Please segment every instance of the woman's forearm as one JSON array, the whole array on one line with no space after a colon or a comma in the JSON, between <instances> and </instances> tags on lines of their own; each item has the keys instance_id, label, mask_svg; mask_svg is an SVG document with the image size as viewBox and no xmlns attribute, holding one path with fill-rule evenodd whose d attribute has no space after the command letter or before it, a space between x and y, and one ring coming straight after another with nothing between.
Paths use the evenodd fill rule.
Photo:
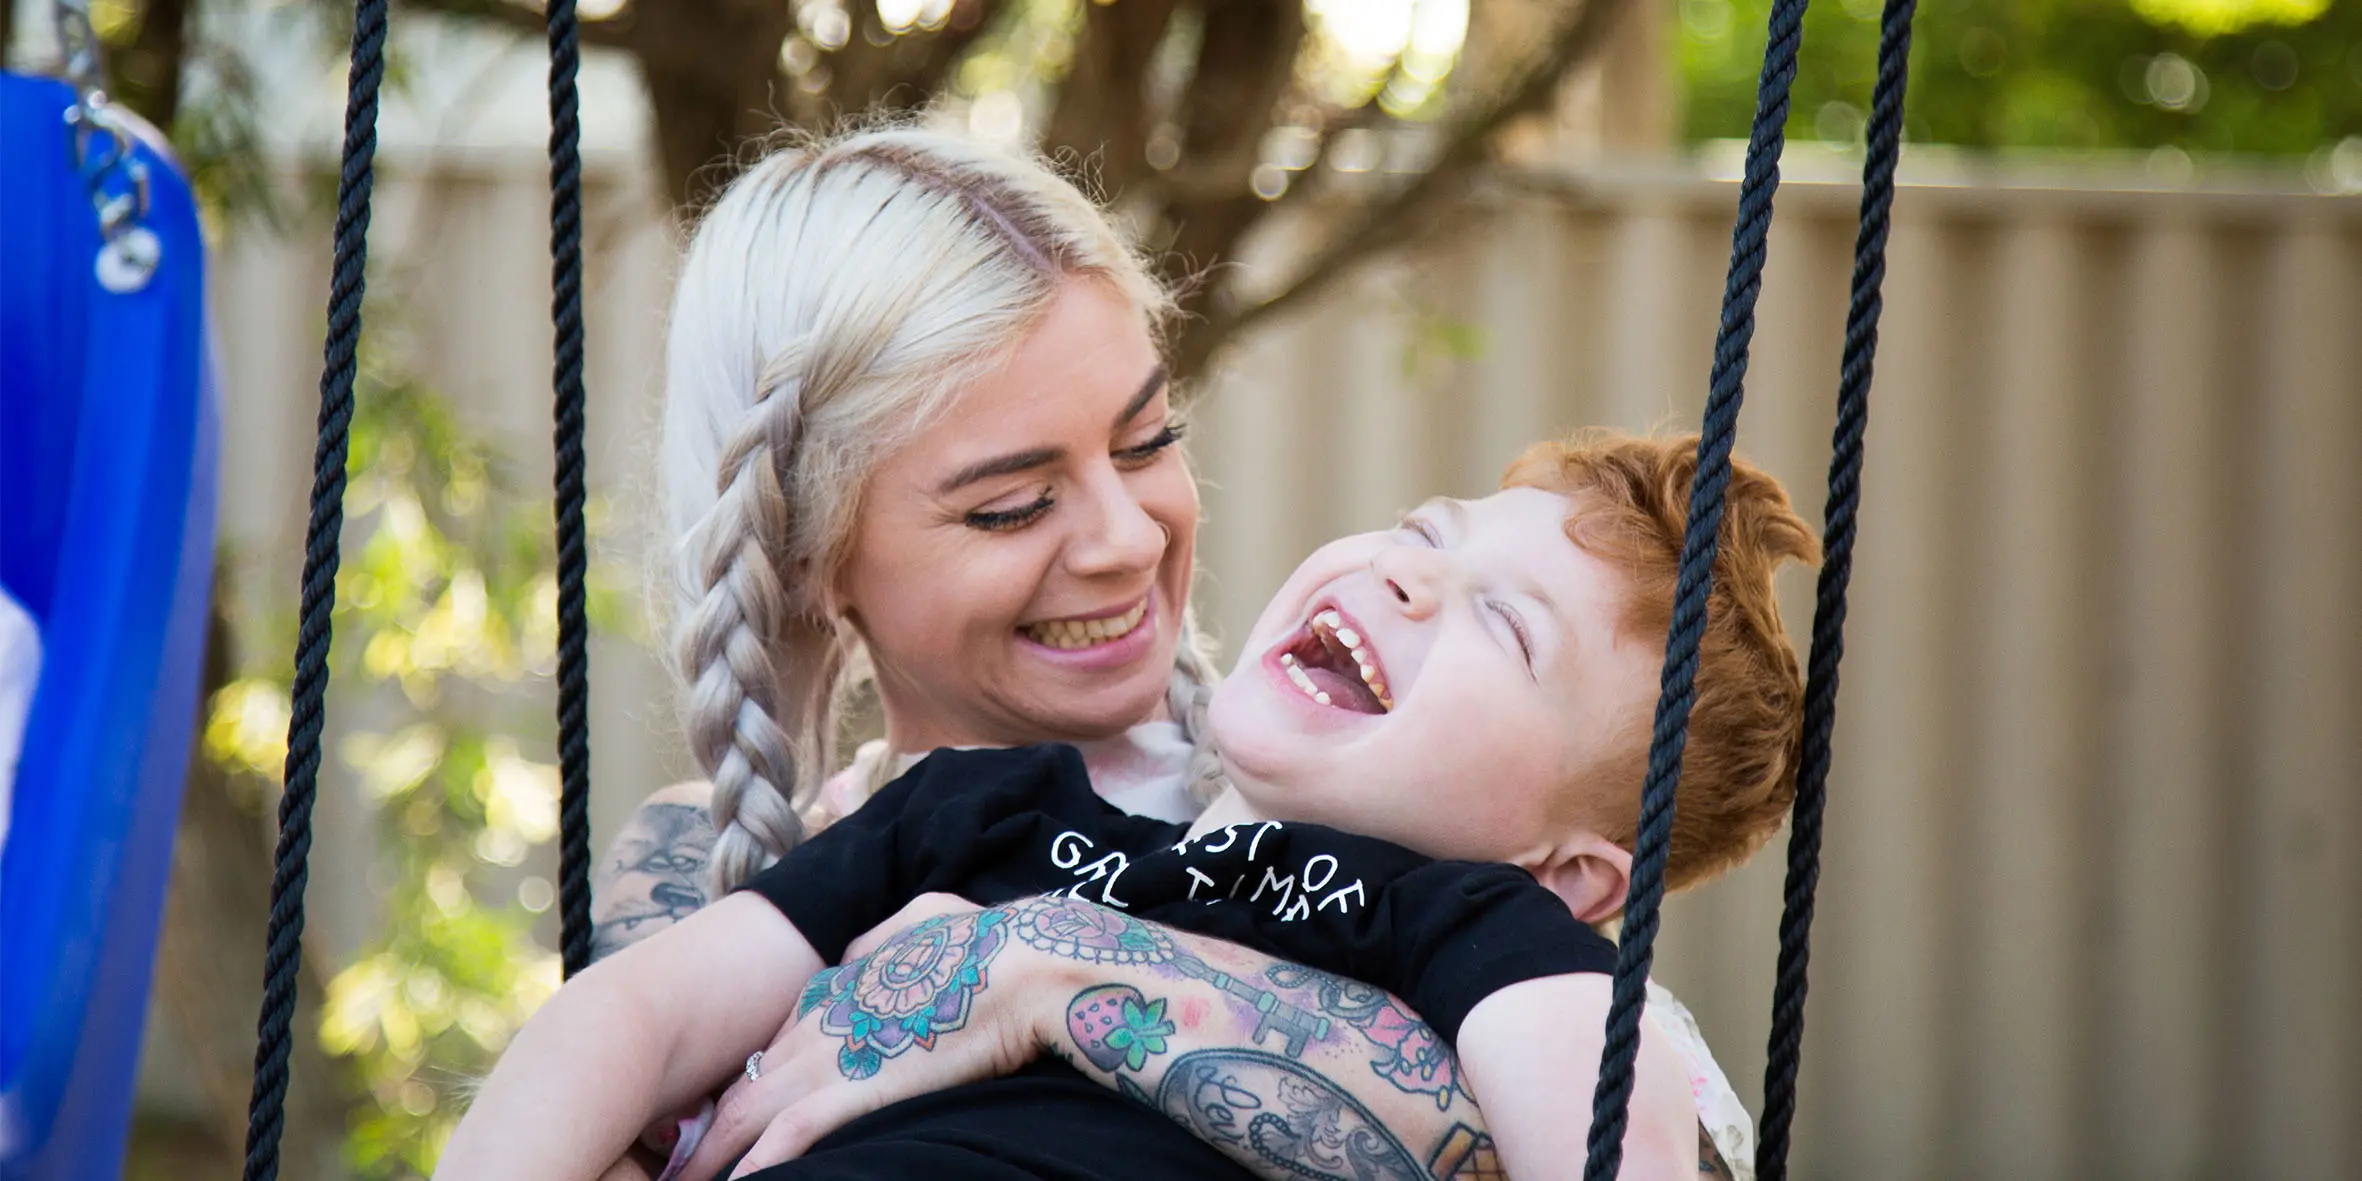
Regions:
<instances>
[{"instance_id":1,"label":"woman's forearm","mask_svg":"<svg viewBox=\"0 0 2362 1181\"><path fill-rule=\"evenodd\" d=\"M800 932L766 901L739 894L705 909L657 939L619 955L568 982L529 1020L506 1050L453 1135L436 1176L445 1179L591 1181L606 1174L652 1121L710 1093L787 1019L796 992L824 966Z\"/></svg>"},{"instance_id":2,"label":"woman's forearm","mask_svg":"<svg viewBox=\"0 0 2362 1181\"><path fill-rule=\"evenodd\" d=\"M631 1003L632 993L593 973L562 988L526 1024L504 1052L447 1143L435 1175L441 1181L499 1178L503 1181L592 1181L620 1159L655 1113L645 1081L670 1051L658 1023Z\"/></svg>"},{"instance_id":3,"label":"woman's forearm","mask_svg":"<svg viewBox=\"0 0 2362 1181\"><path fill-rule=\"evenodd\" d=\"M1308 1175L1357 1175L1408 1179L1487 1175L1495 1159L1492 1138L1463 1082L1456 1059L1426 1024L1386 993L1223 942L1149 924L1096 907L1103 934L1033 943L1072 965L1056 977L1061 1013L1038 1032L1043 1045L1096 1081L1155 1108L1261 1177L1289 1181ZM1093 936L1147 950L1116 961L1089 946ZM1018 903L1018 908L1090 906L1070 899Z\"/></svg>"}]
</instances>

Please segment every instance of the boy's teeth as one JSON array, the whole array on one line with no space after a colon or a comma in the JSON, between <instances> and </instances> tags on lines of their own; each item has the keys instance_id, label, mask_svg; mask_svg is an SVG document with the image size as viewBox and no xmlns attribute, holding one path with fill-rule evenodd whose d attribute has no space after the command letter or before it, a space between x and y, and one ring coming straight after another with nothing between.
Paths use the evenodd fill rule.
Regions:
<instances>
[{"instance_id":1,"label":"boy's teeth","mask_svg":"<svg viewBox=\"0 0 2362 1181\"><path fill-rule=\"evenodd\" d=\"M1060 649L1077 649L1093 646L1127 635L1139 625L1145 615L1147 604L1146 599L1124 615L1090 620L1057 620L1025 626L1022 630L1031 639L1048 647Z\"/></svg>"},{"instance_id":2,"label":"boy's teeth","mask_svg":"<svg viewBox=\"0 0 2362 1181\"><path fill-rule=\"evenodd\" d=\"M1352 628L1345 626L1341 614L1332 608L1316 614L1311 621L1314 627L1336 639L1352 656L1363 681L1377 698L1383 710L1390 712L1394 705L1387 686L1370 656L1362 650L1363 638ZM1304 682L1305 691L1312 692L1309 682ZM1292 657L1283 657L1284 662L1292 664Z\"/></svg>"},{"instance_id":3,"label":"boy's teeth","mask_svg":"<svg viewBox=\"0 0 2362 1181\"><path fill-rule=\"evenodd\" d=\"M1292 682L1302 691L1320 705L1327 706L1332 704L1332 699L1328 693L1319 689L1302 667L1296 663L1292 655L1282 654L1282 664Z\"/></svg>"}]
</instances>

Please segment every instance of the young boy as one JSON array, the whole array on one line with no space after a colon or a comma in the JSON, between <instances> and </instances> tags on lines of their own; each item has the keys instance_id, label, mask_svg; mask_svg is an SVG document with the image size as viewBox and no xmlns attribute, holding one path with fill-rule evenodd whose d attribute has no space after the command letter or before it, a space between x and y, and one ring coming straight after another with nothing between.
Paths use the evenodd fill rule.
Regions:
<instances>
[{"instance_id":1,"label":"young boy","mask_svg":"<svg viewBox=\"0 0 2362 1181\"><path fill-rule=\"evenodd\" d=\"M1588 927L1620 909L1691 470L1692 441L1598 436L1535 448L1511 467L1500 495L1422 505L1395 530L1342 539L1311 555L1273 599L1212 703L1210 724L1232 786L1189 828L1122 814L1094 796L1070 747L939 753L725 901L585 974L528 1023L452 1140L440 1176L591 1177L655 1116L710 1090L793 1012L840 1042L836 1069L857 1080L964 1027L969 1004L1013 945L1074 966L1064 1026L1041 1037L1064 1060L889 1107L850 1123L768 1176L1189 1176L1224 1167L1206 1144L1267 1175L1464 1176L1490 1150L1518 1177L1577 1172L1613 949ZM1667 884L1679 889L1741 862L1775 828L1792 792L1801 682L1770 592L1774 568L1817 549L1775 482L1742 464L1730 489ZM1385 1133L1392 1124L1305 1070L1309 1053L1348 1026L1377 1051L1367 1064L1399 1091L1448 1112L1480 1086L1491 1140L1466 1127L1416 1154ZM1627 1155L1629 1175L1695 1175L1695 1112L1661 1049L1642 1064ZM830 969L853 938L925 891L956 893L991 909L922 922L856 962ZM1310 966L1263 971L1270 983L1308 986L1318 1004L1292 1005L1238 963L1141 922L1150 919ZM1175 1051L1203 1021L1207 999L1253 1007L1255 1049Z\"/></svg>"}]
</instances>

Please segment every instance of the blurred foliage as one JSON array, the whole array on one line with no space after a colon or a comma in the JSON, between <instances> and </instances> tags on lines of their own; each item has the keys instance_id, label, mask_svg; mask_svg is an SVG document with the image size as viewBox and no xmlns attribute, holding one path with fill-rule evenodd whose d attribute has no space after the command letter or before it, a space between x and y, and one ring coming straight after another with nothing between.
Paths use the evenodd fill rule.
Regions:
<instances>
[{"instance_id":1,"label":"blurred foliage","mask_svg":"<svg viewBox=\"0 0 2362 1181\"><path fill-rule=\"evenodd\" d=\"M2362 134L2362 3L2321 0L1923 0L1915 23L1906 134L1915 142L1985 147L2140 148L2171 146L2194 152L2303 155ZM1686 84L1685 134L1691 139L1745 138L1752 116L1770 0L1679 0L1679 62ZM1846 142L1861 136L1874 78L1880 0L1842 0L1810 8L1788 135Z\"/></svg>"},{"instance_id":2,"label":"blurred foliage","mask_svg":"<svg viewBox=\"0 0 2362 1181\"><path fill-rule=\"evenodd\" d=\"M526 690L555 672L555 584L548 502L518 493L488 448L467 434L442 398L367 348L356 394L345 556L338 578L330 728L335 745L324 792L343 780L374 814L377 854L370 865L317 865L321 874L365 874L381 907L382 932L329 986L320 1038L372 1098L346 1141L349 1164L361 1178L425 1177L464 1104L462 1089L485 1073L517 1026L559 983L559 959L532 932L555 896L552 881L526 870L528 855L556 835L559 781L556 767L522 753L527 745L546 749L551 725ZM225 766L278 780L285 755L293 626L286 620L263 629L283 650L214 695L203 738L207 754ZM590 605L595 625L621 618L619 594L594 572Z\"/></svg>"}]
</instances>

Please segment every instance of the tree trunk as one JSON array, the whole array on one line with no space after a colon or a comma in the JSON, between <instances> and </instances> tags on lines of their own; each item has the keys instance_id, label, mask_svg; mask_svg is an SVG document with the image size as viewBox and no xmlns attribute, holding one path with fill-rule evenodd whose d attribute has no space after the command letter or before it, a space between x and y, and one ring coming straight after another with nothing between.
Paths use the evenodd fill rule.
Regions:
<instances>
[{"instance_id":1,"label":"tree trunk","mask_svg":"<svg viewBox=\"0 0 2362 1181\"><path fill-rule=\"evenodd\" d=\"M666 197L676 210L699 208L741 167L745 144L782 126L779 51L794 22L790 4L739 0L637 0L631 45L650 97Z\"/></svg>"},{"instance_id":2,"label":"tree trunk","mask_svg":"<svg viewBox=\"0 0 2362 1181\"><path fill-rule=\"evenodd\" d=\"M1146 172L1146 146L1152 125L1146 83L1152 58L1169 25L1174 6L1172 0L1131 0L1121 4L1089 6L1069 74L1062 84L1046 132L1045 147L1057 156L1089 164L1103 201L1118 200Z\"/></svg>"},{"instance_id":3,"label":"tree trunk","mask_svg":"<svg viewBox=\"0 0 2362 1181\"><path fill-rule=\"evenodd\" d=\"M198 0L147 0L141 14L138 30L129 46L114 52L113 72L116 96L155 127L169 134L177 113L188 46L188 28L196 16Z\"/></svg>"},{"instance_id":4,"label":"tree trunk","mask_svg":"<svg viewBox=\"0 0 2362 1181\"><path fill-rule=\"evenodd\" d=\"M1168 280L1180 285L1182 324L1201 324L1215 284L1195 280L1214 264L1233 257L1242 236L1266 211L1268 204L1252 192L1251 180L1264 136L1274 124L1275 106L1291 84L1305 29L1302 6L1251 0L1203 0L1203 39L1181 117L1183 167L1164 211L1175 235L1161 261ZM1207 349L1187 347L1185 331L1175 350L1177 377L1194 372L1208 356Z\"/></svg>"}]
</instances>

